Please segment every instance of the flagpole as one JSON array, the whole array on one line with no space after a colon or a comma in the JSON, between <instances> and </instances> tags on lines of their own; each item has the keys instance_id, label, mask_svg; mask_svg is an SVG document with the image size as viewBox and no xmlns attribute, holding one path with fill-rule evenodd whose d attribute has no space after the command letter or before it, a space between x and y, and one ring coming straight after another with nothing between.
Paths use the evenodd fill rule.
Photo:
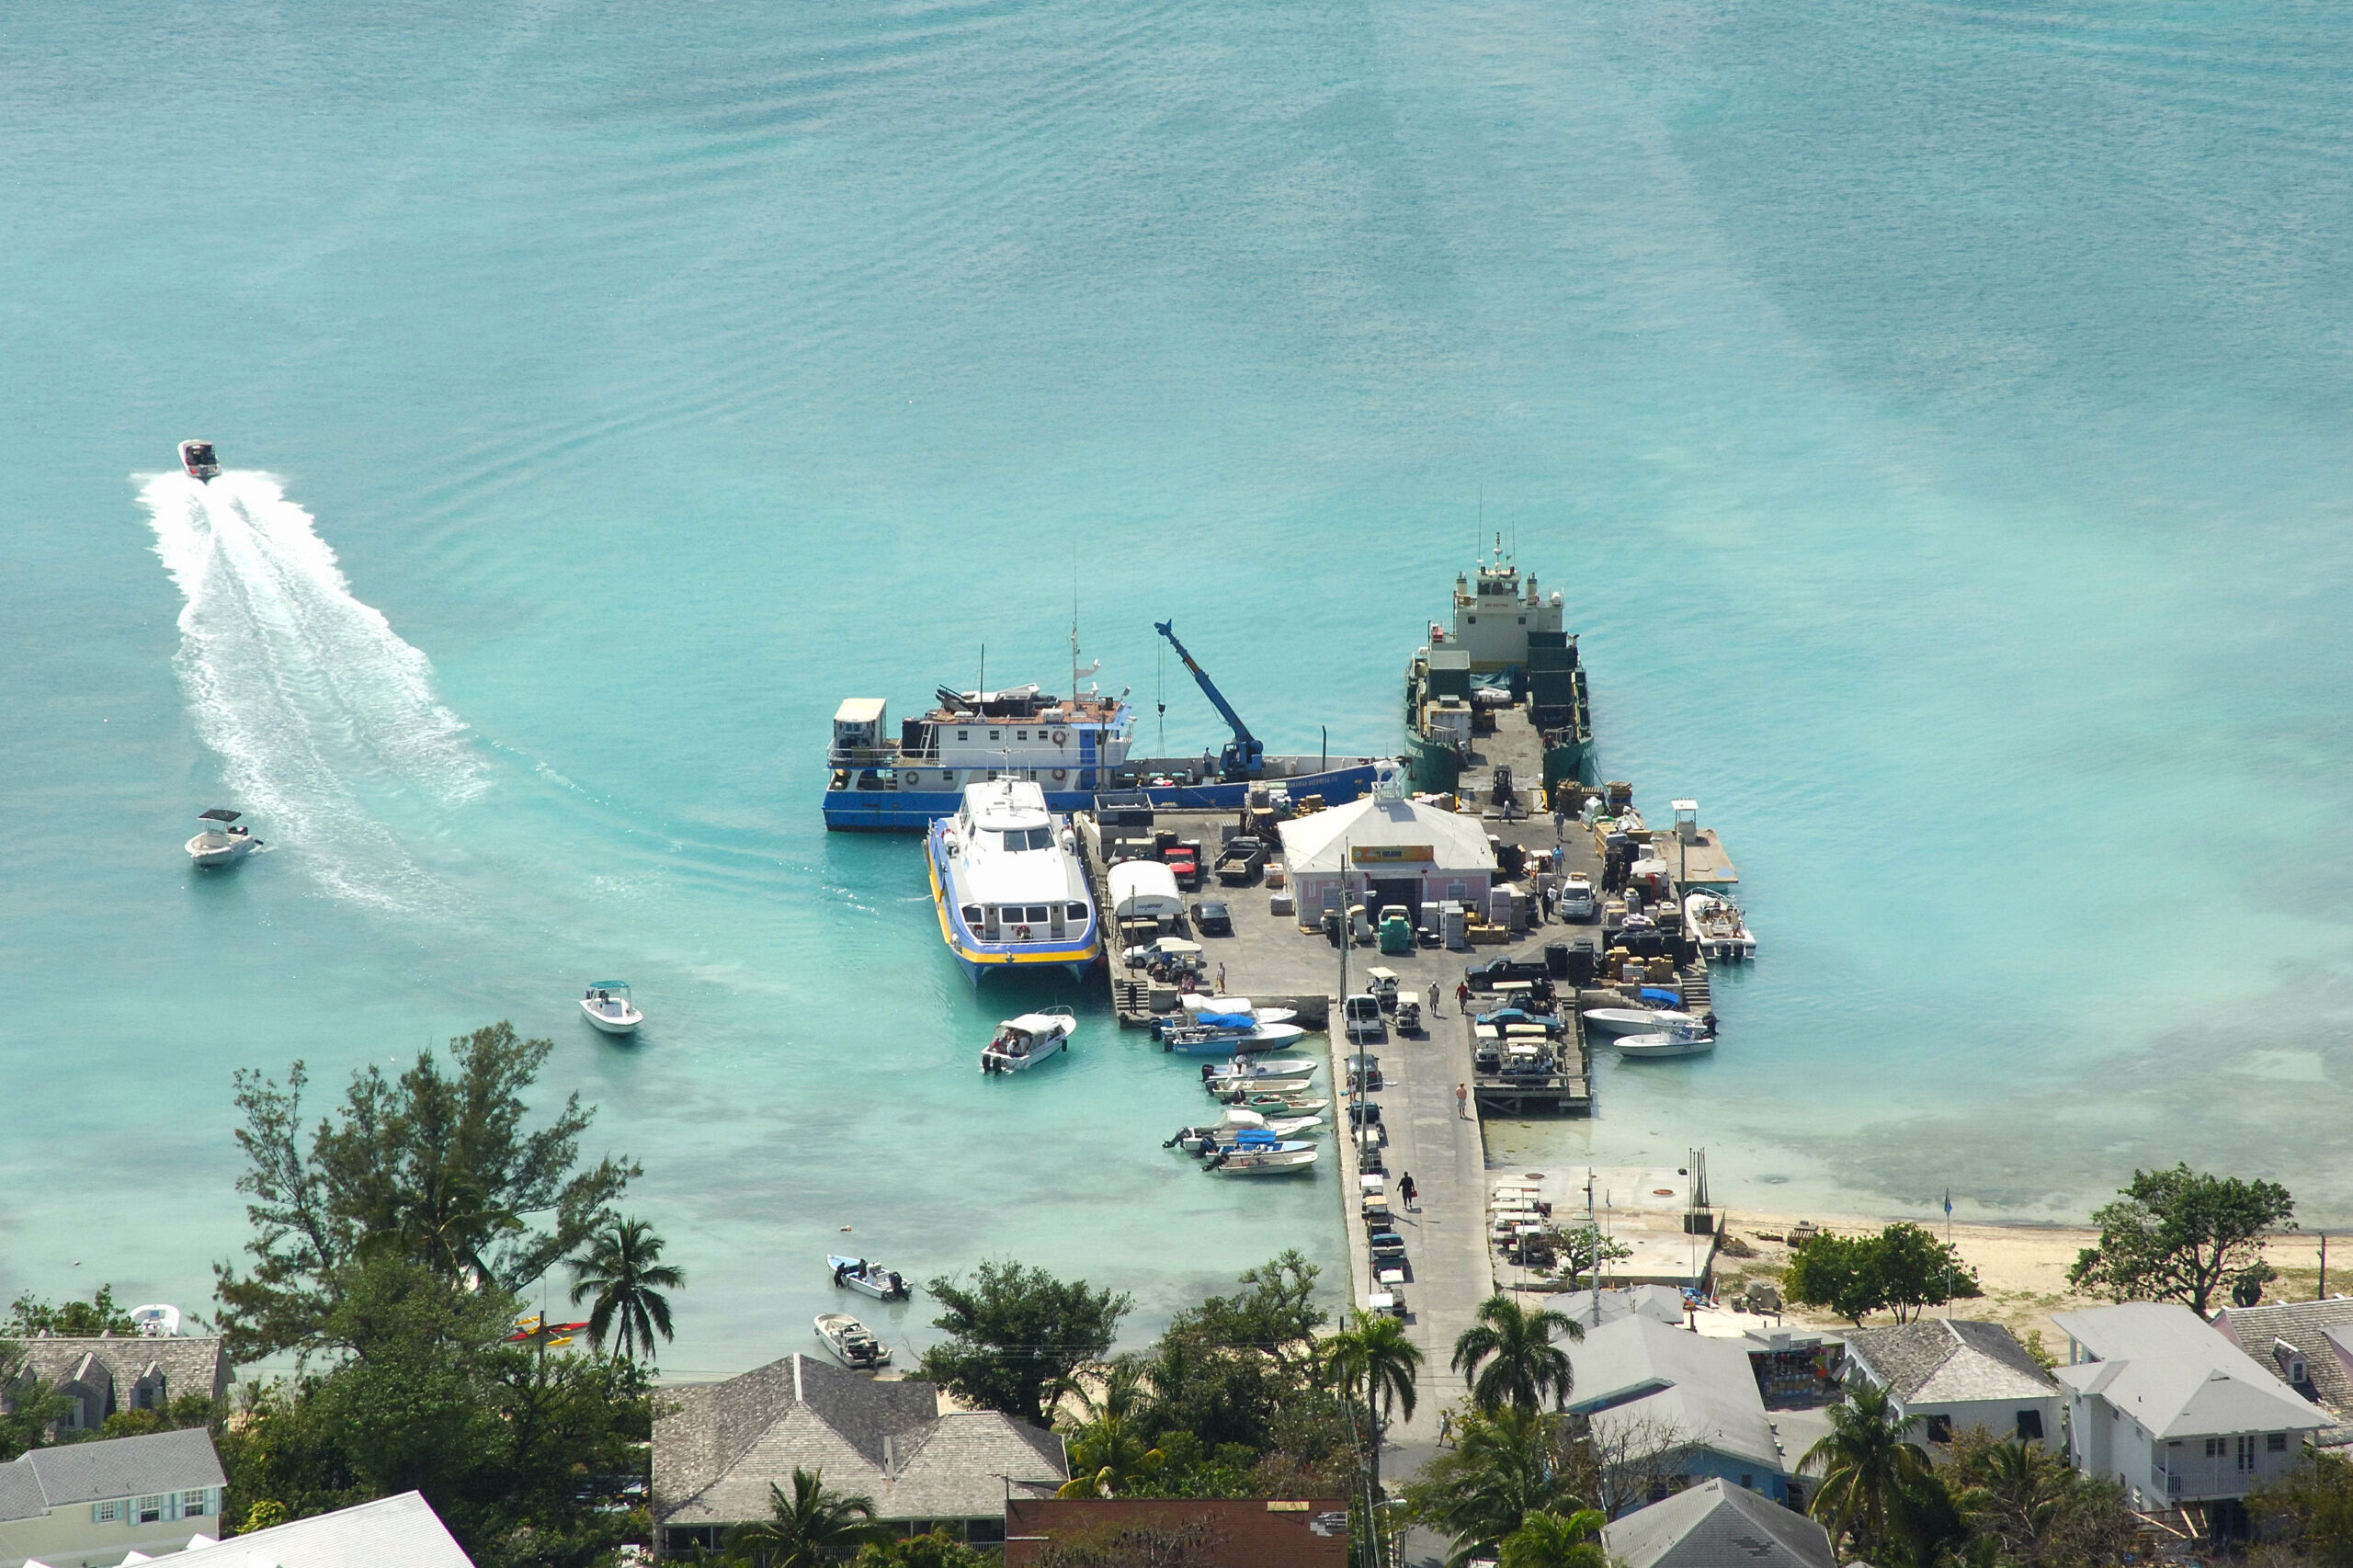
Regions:
<instances>
[{"instance_id":1,"label":"flagpole","mask_svg":"<svg viewBox=\"0 0 2353 1568\"><path fill-rule=\"evenodd\" d=\"M1949 1187L1944 1194L1944 1210L1947 1221L1947 1297L1946 1304L1948 1323L1952 1319L1952 1221L1953 1206Z\"/></svg>"}]
</instances>

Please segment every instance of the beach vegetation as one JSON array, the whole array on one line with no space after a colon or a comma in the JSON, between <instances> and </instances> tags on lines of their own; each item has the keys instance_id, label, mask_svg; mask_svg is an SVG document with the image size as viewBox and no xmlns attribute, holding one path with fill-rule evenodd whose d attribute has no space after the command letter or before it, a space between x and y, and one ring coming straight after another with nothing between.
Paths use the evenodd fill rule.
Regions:
<instances>
[{"instance_id":1,"label":"beach vegetation","mask_svg":"<svg viewBox=\"0 0 2353 1568\"><path fill-rule=\"evenodd\" d=\"M395 1079L372 1064L352 1077L338 1112L309 1125L303 1105L307 1071L298 1060L282 1085L250 1069L237 1074L235 1102L244 1122L234 1134L248 1164L238 1181L254 1230L249 1272L216 1265L222 1326L233 1359L243 1362L290 1350L307 1355L326 1346L323 1328L363 1264L384 1256L415 1264L451 1285L492 1293L521 1291L611 1221L611 1206L641 1168L622 1156L583 1163L579 1148L595 1115L574 1095L547 1124L531 1129L524 1096L553 1047L551 1040L523 1040L504 1021L450 1041L447 1064L428 1050Z\"/></svg>"},{"instance_id":2,"label":"beach vegetation","mask_svg":"<svg viewBox=\"0 0 2353 1568\"><path fill-rule=\"evenodd\" d=\"M1449 1539L1449 1568L1498 1556L1502 1543L1538 1513L1574 1518L1585 1511L1591 1466L1565 1415L1506 1401L1489 1409L1470 1403L1453 1421L1454 1447L1441 1451L1403 1492L1408 1517Z\"/></svg>"},{"instance_id":3,"label":"beach vegetation","mask_svg":"<svg viewBox=\"0 0 2353 1568\"><path fill-rule=\"evenodd\" d=\"M566 1263L574 1281L569 1299L575 1306L589 1302L588 1332L591 1344L601 1350L610 1339L615 1356L631 1359L654 1358L656 1335L665 1342L674 1338L668 1292L686 1285L684 1269L659 1262L665 1244L647 1223L634 1219L622 1219L592 1234L583 1253Z\"/></svg>"},{"instance_id":4,"label":"beach vegetation","mask_svg":"<svg viewBox=\"0 0 2353 1568\"><path fill-rule=\"evenodd\" d=\"M2019 1568L2092 1568L2124 1562L2138 1543L2141 1527L2118 1481L2077 1472L2058 1451L1973 1428L1956 1433L1949 1463L1941 1470L1938 1480L1949 1488L1969 1543L1995 1542L2001 1562Z\"/></svg>"},{"instance_id":5,"label":"beach vegetation","mask_svg":"<svg viewBox=\"0 0 2353 1568\"><path fill-rule=\"evenodd\" d=\"M1850 1386L1846 1400L1826 1411L1832 1426L1801 1459L1800 1469L1821 1475L1807 1510L1837 1539L1844 1539L1864 1559L1884 1556L1890 1545L1908 1545L1915 1501L1934 1479L1926 1452L1912 1440L1924 1418L1901 1415L1888 1392L1861 1381Z\"/></svg>"},{"instance_id":6,"label":"beach vegetation","mask_svg":"<svg viewBox=\"0 0 2353 1568\"><path fill-rule=\"evenodd\" d=\"M1949 1244L1915 1222L1891 1223L1876 1235L1843 1236L1824 1232L1810 1237L1793 1249L1780 1286L1784 1295L1794 1303L1825 1309L1859 1325L1873 1312L1892 1312L1900 1324L1915 1320L1927 1307L1984 1294L1975 1273Z\"/></svg>"},{"instance_id":7,"label":"beach vegetation","mask_svg":"<svg viewBox=\"0 0 2353 1568\"><path fill-rule=\"evenodd\" d=\"M2071 1287L2120 1301L2142 1300L2181 1302L2204 1318L2228 1286L2251 1298L2239 1304L2259 1301L2262 1284L2277 1276L2263 1257L2264 1237L2291 1224L2295 1202L2287 1188L2276 1183L2194 1172L2184 1164L2168 1170L2138 1171L2114 1201L2091 1216L2100 1233L2097 1244L2082 1251L2067 1274Z\"/></svg>"},{"instance_id":8,"label":"beach vegetation","mask_svg":"<svg viewBox=\"0 0 2353 1568\"><path fill-rule=\"evenodd\" d=\"M1367 1463L1374 1491L1379 1489L1379 1451L1392 1414L1411 1419L1416 1404L1415 1383L1425 1357L1405 1333L1404 1324L1392 1315L1354 1312L1347 1325L1320 1345L1320 1369L1325 1381L1365 1416Z\"/></svg>"},{"instance_id":9,"label":"beach vegetation","mask_svg":"<svg viewBox=\"0 0 2353 1568\"><path fill-rule=\"evenodd\" d=\"M1597 1286L1599 1275L1609 1264L1625 1261L1633 1256L1631 1246L1605 1233L1596 1225L1581 1225L1561 1229L1555 1232L1556 1255L1561 1270L1572 1280L1589 1279Z\"/></svg>"},{"instance_id":10,"label":"beach vegetation","mask_svg":"<svg viewBox=\"0 0 2353 1568\"><path fill-rule=\"evenodd\" d=\"M942 1527L926 1533L889 1541L866 1543L853 1562L852 1568L996 1568L1003 1561L1002 1552L973 1547L955 1539Z\"/></svg>"},{"instance_id":11,"label":"beach vegetation","mask_svg":"<svg viewBox=\"0 0 2353 1568\"><path fill-rule=\"evenodd\" d=\"M61 1337L95 1337L104 1335L125 1336L138 1334L138 1326L126 1309L116 1303L110 1284L100 1284L88 1301L69 1301L58 1306L28 1294L18 1296L11 1305L8 1318L0 1324L0 1337L30 1338L46 1335Z\"/></svg>"},{"instance_id":12,"label":"beach vegetation","mask_svg":"<svg viewBox=\"0 0 2353 1568\"><path fill-rule=\"evenodd\" d=\"M2263 1540L2274 1545L2286 1561L2313 1564L2317 1568L2353 1568L2353 1460L2336 1453L2314 1450L2302 1464L2281 1478L2256 1489L2248 1498L2248 1506Z\"/></svg>"},{"instance_id":13,"label":"beach vegetation","mask_svg":"<svg viewBox=\"0 0 2353 1568\"><path fill-rule=\"evenodd\" d=\"M837 1492L824 1485L822 1472L795 1468L790 1476L791 1493L770 1483L770 1517L738 1526L729 1535L729 1552L747 1559L754 1568L822 1568L848 1560L864 1547L890 1541L890 1531L876 1522L872 1498Z\"/></svg>"},{"instance_id":14,"label":"beach vegetation","mask_svg":"<svg viewBox=\"0 0 2353 1568\"><path fill-rule=\"evenodd\" d=\"M1565 1516L1543 1510L1527 1514L1518 1529L1503 1539L1499 1546L1500 1568L1608 1568L1608 1555L1597 1537L1607 1519L1599 1510L1587 1509Z\"/></svg>"},{"instance_id":15,"label":"beach vegetation","mask_svg":"<svg viewBox=\"0 0 2353 1568\"><path fill-rule=\"evenodd\" d=\"M1473 1324L1456 1338L1450 1367L1464 1375L1474 1404L1486 1411L1507 1404L1531 1412L1550 1402L1557 1408L1565 1403L1574 1385L1570 1358L1554 1339L1582 1340L1583 1327L1560 1312L1529 1306L1499 1292L1481 1303Z\"/></svg>"},{"instance_id":16,"label":"beach vegetation","mask_svg":"<svg viewBox=\"0 0 2353 1568\"><path fill-rule=\"evenodd\" d=\"M1121 1496L1164 1464L1166 1457L1146 1436L1144 1419L1149 1398L1142 1361L1124 1356L1108 1364L1095 1380L1082 1380L1068 1392L1063 1403L1071 1408L1063 1425L1072 1475L1055 1495L1064 1498Z\"/></svg>"},{"instance_id":17,"label":"beach vegetation","mask_svg":"<svg viewBox=\"0 0 2353 1568\"><path fill-rule=\"evenodd\" d=\"M6 1462L51 1440L51 1427L67 1417L73 1407L71 1401L48 1381L28 1372L23 1346L7 1340L0 1340L0 1387L6 1387L8 1397L0 1406L0 1462Z\"/></svg>"},{"instance_id":18,"label":"beach vegetation","mask_svg":"<svg viewBox=\"0 0 2353 1568\"><path fill-rule=\"evenodd\" d=\"M1132 1301L1126 1293L1091 1288L1085 1280L1063 1281L1039 1268L1007 1261L983 1261L971 1285L948 1277L934 1278L926 1287L944 1309L933 1324L949 1335L947 1342L927 1348L921 1358L919 1375L940 1385L968 1404L1004 1413L1040 1427L1051 1426L1051 1402L1107 1354Z\"/></svg>"}]
</instances>

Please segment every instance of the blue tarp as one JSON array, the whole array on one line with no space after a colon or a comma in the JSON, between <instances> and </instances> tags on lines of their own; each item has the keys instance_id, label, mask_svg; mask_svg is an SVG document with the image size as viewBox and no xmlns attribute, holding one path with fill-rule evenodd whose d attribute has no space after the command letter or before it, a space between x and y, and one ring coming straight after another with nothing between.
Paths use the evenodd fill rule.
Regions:
<instances>
[{"instance_id":1,"label":"blue tarp","mask_svg":"<svg viewBox=\"0 0 2353 1568\"><path fill-rule=\"evenodd\" d=\"M1645 986L1640 989L1640 996L1643 1001L1662 1002L1671 1005L1679 1005L1681 1000L1680 993L1664 988Z\"/></svg>"},{"instance_id":2,"label":"blue tarp","mask_svg":"<svg viewBox=\"0 0 2353 1568\"><path fill-rule=\"evenodd\" d=\"M1235 1028L1247 1029L1255 1028L1256 1020L1251 1016L1204 1011L1196 1016L1196 1023L1200 1027L1217 1028Z\"/></svg>"}]
</instances>

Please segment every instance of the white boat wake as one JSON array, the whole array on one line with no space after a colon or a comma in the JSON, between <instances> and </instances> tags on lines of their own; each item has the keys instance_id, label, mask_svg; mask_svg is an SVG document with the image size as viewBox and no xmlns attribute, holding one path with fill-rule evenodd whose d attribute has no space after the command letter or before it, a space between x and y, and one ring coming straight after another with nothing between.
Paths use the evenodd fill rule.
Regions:
<instances>
[{"instance_id":1,"label":"white boat wake","mask_svg":"<svg viewBox=\"0 0 2353 1568\"><path fill-rule=\"evenodd\" d=\"M185 597L176 665L201 740L221 757L227 791L265 837L290 847L336 894L388 907L411 907L436 886L384 818L403 811L421 830L433 809L458 805L483 792L490 781L458 718L436 699L428 659L393 632L382 613L355 598L331 549L317 536L312 517L265 473L229 470L205 485L179 472L155 476L142 490L164 564Z\"/></svg>"}]
</instances>

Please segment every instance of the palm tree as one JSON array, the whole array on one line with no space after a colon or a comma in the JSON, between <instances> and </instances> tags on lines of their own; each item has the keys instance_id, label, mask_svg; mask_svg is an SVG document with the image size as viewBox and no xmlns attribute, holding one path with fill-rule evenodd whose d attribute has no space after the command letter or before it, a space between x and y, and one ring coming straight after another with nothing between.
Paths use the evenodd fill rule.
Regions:
<instances>
[{"instance_id":1,"label":"palm tree","mask_svg":"<svg viewBox=\"0 0 2353 1568\"><path fill-rule=\"evenodd\" d=\"M589 1324L590 1342L601 1349L617 1323L616 1358L652 1356L657 1333L665 1340L673 1338L669 1302L663 1290L682 1289L687 1279L682 1268L658 1263L665 1243L644 1221L624 1219L589 1238L586 1253L568 1262L574 1282L569 1298L575 1306L594 1295Z\"/></svg>"},{"instance_id":2,"label":"palm tree","mask_svg":"<svg viewBox=\"0 0 2353 1568\"><path fill-rule=\"evenodd\" d=\"M1975 1471L1974 1480L1953 1499L1964 1515L1998 1540L2004 1549L2022 1558L2038 1555L2053 1526L2063 1517L2078 1476L2063 1459L2023 1441L2009 1439L1988 1444L1977 1452L1968 1469Z\"/></svg>"},{"instance_id":3,"label":"palm tree","mask_svg":"<svg viewBox=\"0 0 2353 1568\"><path fill-rule=\"evenodd\" d=\"M1497 1293L1481 1305L1475 1324L1458 1337L1450 1365L1465 1375L1475 1404L1489 1412L1507 1403L1529 1412L1542 1407L1549 1394L1556 1409L1564 1405L1573 1387L1573 1372L1567 1354L1552 1342L1554 1331L1562 1331L1569 1340L1582 1340L1584 1329L1571 1318L1549 1309L1530 1310L1510 1297Z\"/></svg>"},{"instance_id":4,"label":"palm tree","mask_svg":"<svg viewBox=\"0 0 2353 1568\"><path fill-rule=\"evenodd\" d=\"M1850 1387L1846 1403L1828 1408L1831 1430L1808 1449L1800 1461L1800 1470L1819 1469L1824 1476L1807 1511L1838 1535L1847 1535L1864 1555L1877 1557L1903 1524L1907 1495L1923 1485L1931 1473L1926 1453L1906 1439L1923 1417L1900 1415L1887 1391L1859 1382Z\"/></svg>"},{"instance_id":5,"label":"palm tree","mask_svg":"<svg viewBox=\"0 0 2353 1568\"><path fill-rule=\"evenodd\" d=\"M1493 1411L1470 1410L1457 1424L1457 1447L1435 1459L1405 1494L1418 1517L1454 1540L1449 1562L1457 1568L1476 1559L1495 1557L1501 1541L1515 1533L1533 1514L1545 1513L1574 1517L1585 1512L1584 1501L1573 1491L1568 1474L1571 1457L1566 1416L1506 1404Z\"/></svg>"},{"instance_id":6,"label":"palm tree","mask_svg":"<svg viewBox=\"0 0 2353 1568\"><path fill-rule=\"evenodd\" d=\"M1528 1514L1519 1528L1500 1543L1500 1568L1607 1568L1607 1553L1597 1539L1607 1519L1600 1511L1587 1508L1565 1517L1556 1512L1538 1511Z\"/></svg>"},{"instance_id":7,"label":"palm tree","mask_svg":"<svg viewBox=\"0 0 2353 1568\"><path fill-rule=\"evenodd\" d=\"M1055 1494L1062 1498L1113 1497L1161 1466L1165 1457L1144 1436L1143 1423L1148 1404L1142 1364L1125 1356L1106 1368L1095 1390L1072 1382L1062 1391L1077 1403L1077 1419L1066 1426L1073 1476Z\"/></svg>"},{"instance_id":8,"label":"palm tree","mask_svg":"<svg viewBox=\"0 0 2353 1568\"><path fill-rule=\"evenodd\" d=\"M766 1568L820 1568L848 1556L865 1543L887 1540L891 1532L875 1522L873 1500L865 1496L836 1494L823 1486L822 1474L796 1468L791 1474L792 1493L790 1498L771 1483L771 1517L741 1525L730 1536L730 1551L748 1551Z\"/></svg>"},{"instance_id":9,"label":"palm tree","mask_svg":"<svg viewBox=\"0 0 2353 1568\"><path fill-rule=\"evenodd\" d=\"M1423 1351L1405 1335L1403 1323L1391 1315L1356 1312L1348 1326L1324 1342L1318 1354L1324 1375L1347 1396L1364 1402L1371 1426L1370 1475L1376 1491L1380 1483L1380 1449L1392 1409L1411 1420L1415 1405L1415 1379L1424 1359Z\"/></svg>"}]
</instances>

